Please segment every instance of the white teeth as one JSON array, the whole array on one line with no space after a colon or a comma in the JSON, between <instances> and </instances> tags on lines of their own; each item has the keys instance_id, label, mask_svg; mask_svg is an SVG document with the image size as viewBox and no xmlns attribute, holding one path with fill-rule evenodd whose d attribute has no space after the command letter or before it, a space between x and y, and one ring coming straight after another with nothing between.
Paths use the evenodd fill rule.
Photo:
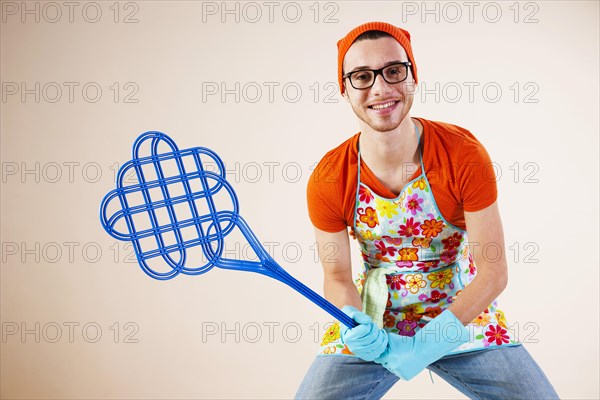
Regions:
<instances>
[{"instance_id":1,"label":"white teeth","mask_svg":"<svg viewBox=\"0 0 600 400\"><path fill-rule=\"evenodd\" d=\"M394 102L388 102L388 103L377 105L373 105L372 108L376 110L379 110L384 109L390 107L396 103Z\"/></svg>"}]
</instances>

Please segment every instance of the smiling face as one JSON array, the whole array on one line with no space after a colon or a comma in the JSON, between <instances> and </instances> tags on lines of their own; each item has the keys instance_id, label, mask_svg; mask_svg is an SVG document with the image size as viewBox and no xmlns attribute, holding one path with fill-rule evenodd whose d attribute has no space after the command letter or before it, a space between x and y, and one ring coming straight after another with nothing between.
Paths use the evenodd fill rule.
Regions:
<instances>
[{"instance_id":1,"label":"smiling face","mask_svg":"<svg viewBox=\"0 0 600 400\"><path fill-rule=\"evenodd\" d=\"M401 83L389 84L378 74L372 88L361 90L354 89L351 85L348 78L344 79L345 91L344 95L351 105L356 115L361 121L361 128L364 132L368 128L378 132L386 132L396 129L408 114L413 102L415 85L410 67L407 79ZM384 37L373 40L360 40L352 44L344 57L344 74L365 68L370 69L379 69L391 64L408 61L408 57L402 46L393 37Z\"/></svg>"}]
</instances>

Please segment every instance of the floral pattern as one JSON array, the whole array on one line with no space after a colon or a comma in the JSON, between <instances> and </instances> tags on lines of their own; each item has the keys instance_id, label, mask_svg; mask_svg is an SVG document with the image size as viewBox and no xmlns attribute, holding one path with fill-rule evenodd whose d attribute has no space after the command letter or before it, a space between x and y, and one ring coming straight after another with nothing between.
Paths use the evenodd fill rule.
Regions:
<instances>
[{"instance_id":1,"label":"floral pattern","mask_svg":"<svg viewBox=\"0 0 600 400\"><path fill-rule=\"evenodd\" d=\"M386 275L386 282L389 288L396 291L401 290L401 289L405 284L406 286L406 282L402 275Z\"/></svg>"},{"instance_id":2,"label":"floral pattern","mask_svg":"<svg viewBox=\"0 0 600 400\"><path fill-rule=\"evenodd\" d=\"M418 325L417 322L410 320L407 319L400 321L397 323L398 333L399 335L406 336L414 336L416 333L415 329Z\"/></svg>"},{"instance_id":3,"label":"floral pattern","mask_svg":"<svg viewBox=\"0 0 600 400\"><path fill-rule=\"evenodd\" d=\"M427 183L423 176L419 178L413 182L412 187L413 189L417 189L424 190L427 188Z\"/></svg>"},{"instance_id":4,"label":"floral pattern","mask_svg":"<svg viewBox=\"0 0 600 400\"><path fill-rule=\"evenodd\" d=\"M340 337L340 326L338 322L335 322L327 329L325 334L322 340L321 345L326 345L339 339Z\"/></svg>"},{"instance_id":5,"label":"floral pattern","mask_svg":"<svg viewBox=\"0 0 600 400\"><path fill-rule=\"evenodd\" d=\"M383 321L383 326L387 327L388 328L393 328L396 324L396 317L392 311L387 310L384 312Z\"/></svg>"},{"instance_id":6,"label":"floral pattern","mask_svg":"<svg viewBox=\"0 0 600 400\"><path fill-rule=\"evenodd\" d=\"M448 297L447 293L436 290L433 290L428 298L426 295L424 301L433 303L437 303L443 300Z\"/></svg>"},{"instance_id":7,"label":"floral pattern","mask_svg":"<svg viewBox=\"0 0 600 400\"><path fill-rule=\"evenodd\" d=\"M412 293L418 293L418 291L422 288L426 287L427 283L423 280L422 274L418 273L418 274L411 275L407 275L406 280L406 286L408 290Z\"/></svg>"},{"instance_id":8,"label":"floral pattern","mask_svg":"<svg viewBox=\"0 0 600 400\"><path fill-rule=\"evenodd\" d=\"M397 207L398 209L398 205L394 203L378 197L375 199L376 205L377 213L382 216L389 219L398 214Z\"/></svg>"},{"instance_id":9,"label":"floral pattern","mask_svg":"<svg viewBox=\"0 0 600 400\"><path fill-rule=\"evenodd\" d=\"M446 249L450 250L458 248L463 239L463 235L458 232L455 232L454 234L445 238L441 240L444 249Z\"/></svg>"},{"instance_id":10,"label":"floral pattern","mask_svg":"<svg viewBox=\"0 0 600 400\"><path fill-rule=\"evenodd\" d=\"M477 326L479 326L484 327L488 325L490 321L491 316L487 313L482 313L474 320L470 323Z\"/></svg>"},{"instance_id":11,"label":"floral pattern","mask_svg":"<svg viewBox=\"0 0 600 400\"><path fill-rule=\"evenodd\" d=\"M435 306L437 307L427 307L425 310L424 315L425 315L432 319L436 317L441 314L443 310L442 311L441 307Z\"/></svg>"},{"instance_id":12,"label":"floral pattern","mask_svg":"<svg viewBox=\"0 0 600 400\"><path fill-rule=\"evenodd\" d=\"M406 185L396 199L386 199L374 193L372 189L359 182L356 195L356 214L353 232L361 248L364 269L355 281L358 289L362 293L366 275L371 268L387 268L393 271L385 275L388 288L388 299L382 322L384 327L389 333L407 336L413 336L431 320L440 314L454 301L477 274L477 269L468 246L467 232L447 222L440 213L426 176L423 172L419 177ZM466 327L471 331L471 341L453 350L450 354L509 345L520 344L511 337L504 313L496 307L498 302L494 301ZM353 355L341 341L339 322L328 327L321 344L320 355Z\"/></svg>"},{"instance_id":13,"label":"floral pattern","mask_svg":"<svg viewBox=\"0 0 600 400\"><path fill-rule=\"evenodd\" d=\"M390 256L394 256L394 254L397 250L396 247L390 246L386 246L386 245L383 241L379 240L380 241L375 241L375 245L378 250L379 250L382 257L386 256L389 253Z\"/></svg>"},{"instance_id":14,"label":"floral pattern","mask_svg":"<svg viewBox=\"0 0 600 400\"><path fill-rule=\"evenodd\" d=\"M403 248L398 251L399 261L417 261L418 259L418 249L414 248Z\"/></svg>"},{"instance_id":15,"label":"floral pattern","mask_svg":"<svg viewBox=\"0 0 600 400\"><path fill-rule=\"evenodd\" d=\"M419 229L420 225L419 223L414 221L414 217L413 219L412 217L407 220L405 224L401 224L398 233L401 236L411 237L419 234L420 233Z\"/></svg>"},{"instance_id":16,"label":"floral pattern","mask_svg":"<svg viewBox=\"0 0 600 400\"><path fill-rule=\"evenodd\" d=\"M418 247L425 248L429 248L432 240L431 238L425 238L420 237L413 239L412 244L413 246Z\"/></svg>"},{"instance_id":17,"label":"floral pattern","mask_svg":"<svg viewBox=\"0 0 600 400\"><path fill-rule=\"evenodd\" d=\"M419 198L417 194L413 194L413 195L408 196L406 200L405 207L413 214L411 215L416 215L417 211L422 211L421 205L425 199Z\"/></svg>"},{"instance_id":18,"label":"floral pattern","mask_svg":"<svg viewBox=\"0 0 600 400\"><path fill-rule=\"evenodd\" d=\"M431 288L435 288L437 287L442 290L444 289L446 285L450 285L454 275L451 269L447 267L447 269L430 273L427 277L431 282L430 285Z\"/></svg>"},{"instance_id":19,"label":"floral pattern","mask_svg":"<svg viewBox=\"0 0 600 400\"><path fill-rule=\"evenodd\" d=\"M509 338L507 330L499 325L493 326L495 325L490 325L485 333L486 338L489 343L495 342L498 346L505 343L509 343Z\"/></svg>"},{"instance_id":20,"label":"floral pattern","mask_svg":"<svg viewBox=\"0 0 600 400\"><path fill-rule=\"evenodd\" d=\"M373 194L372 196L370 189L365 186L361 185L359 189L359 199L360 201L366 203L364 204L369 204L373 199Z\"/></svg>"},{"instance_id":21,"label":"floral pattern","mask_svg":"<svg viewBox=\"0 0 600 400\"><path fill-rule=\"evenodd\" d=\"M426 238L435 237L442 231L445 225L442 221L439 221L435 219L431 219L423 222L420 226Z\"/></svg>"},{"instance_id":22,"label":"floral pattern","mask_svg":"<svg viewBox=\"0 0 600 400\"><path fill-rule=\"evenodd\" d=\"M379 224L378 217L376 211L371 207L367 207L365 211L361 208L357 210L358 212L360 221L367 224L370 228L373 228Z\"/></svg>"}]
</instances>

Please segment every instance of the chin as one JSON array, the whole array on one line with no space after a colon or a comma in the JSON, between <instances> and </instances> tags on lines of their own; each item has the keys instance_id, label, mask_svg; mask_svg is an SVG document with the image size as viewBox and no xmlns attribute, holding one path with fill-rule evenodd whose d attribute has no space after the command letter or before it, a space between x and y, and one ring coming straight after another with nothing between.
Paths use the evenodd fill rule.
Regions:
<instances>
[{"instance_id":1,"label":"chin","mask_svg":"<svg viewBox=\"0 0 600 400\"><path fill-rule=\"evenodd\" d=\"M381 133L385 133L390 132L397 128L400 124L396 124L398 125L380 126L382 127L372 126L372 128L376 131Z\"/></svg>"},{"instance_id":2,"label":"chin","mask_svg":"<svg viewBox=\"0 0 600 400\"><path fill-rule=\"evenodd\" d=\"M369 123L368 125L373 129L379 132L383 132L383 133L387 132L392 131L399 127L406 116L404 116L404 117L398 120L393 121L388 121L381 123Z\"/></svg>"}]
</instances>

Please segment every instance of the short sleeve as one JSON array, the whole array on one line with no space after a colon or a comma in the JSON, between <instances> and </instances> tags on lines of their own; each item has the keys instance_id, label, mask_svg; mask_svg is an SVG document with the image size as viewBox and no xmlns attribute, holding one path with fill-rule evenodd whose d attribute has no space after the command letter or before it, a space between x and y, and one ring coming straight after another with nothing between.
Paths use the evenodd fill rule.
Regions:
<instances>
[{"instance_id":1,"label":"short sleeve","mask_svg":"<svg viewBox=\"0 0 600 400\"><path fill-rule=\"evenodd\" d=\"M307 187L307 201L309 217L314 226L319 229L328 232L338 232L346 229L346 223L343 214L343 209L342 205L343 199L340 195L340 187L339 170L340 166L324 158L317 166L311 175Z\"/></svg>"},{"instance_id":2,"label":"short sleeve","mask_svg":"<svg viewBox=\"0 0 600 400\"><path fill-rule=\"evenodd\" d=\"M484 146L473 136L469 134L464 143L460 151L457 175L458 177L458 188L462 205L464 211L471 212L479 211L489 206L495 202L498 196L497 185L497 181L493 164L489 155Z\"/></svg>"}]
</instances>

